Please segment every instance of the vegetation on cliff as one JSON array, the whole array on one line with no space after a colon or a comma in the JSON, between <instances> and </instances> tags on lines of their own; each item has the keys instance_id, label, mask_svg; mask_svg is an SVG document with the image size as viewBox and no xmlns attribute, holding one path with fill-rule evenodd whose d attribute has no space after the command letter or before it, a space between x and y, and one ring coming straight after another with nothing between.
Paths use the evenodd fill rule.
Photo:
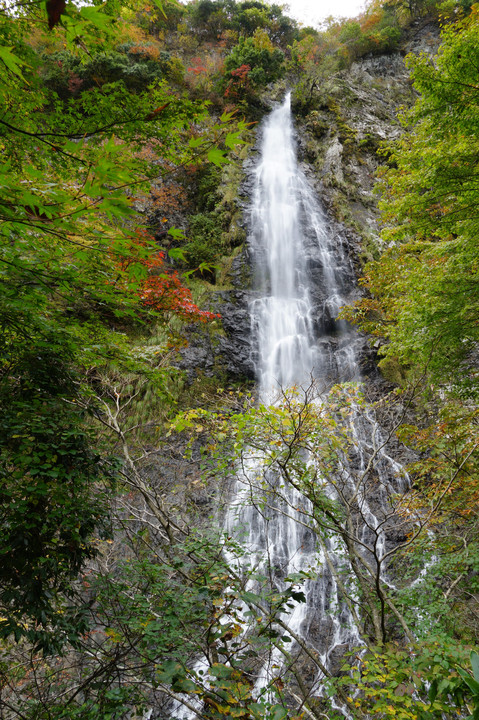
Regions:
<instances>
[{"instance_id":1,"label":"vegetation on cliff","mask_svg":"<svg viewBox=\"0 0 479 720\"><path fill-rule=\"evenodd\" d=\"M418 623L416 634L425 638L437 632L433 645L438 664L431 674L430 705L419 712L413 703L410 716L400 702L389 702L399 717L427 717L438 698L445 700L448 713L465 711L477 717L477 697L467 701L463 694L464 678L473 694L478 690L471 676L466 676L457 657L451 662L450 649L457 640L460 647L477 644L477 571L478 531L476 514L478 481L477 382L477 221L475 209L477 198L477 82L479 18L475 5L469 15L443 28L441 48L433 61L425 55L406 59L419 97L412 108L400 117L406 131L397 141L382 148L388 163L380 170L384 249L379 259L366 265L363 283L369 294L344 314L382 342L380 354L384 368L401 367L404 394L415 388L410 417L416 419L400 427L398 436L419 454L411 469L418 506L433 508L431 534L408 553L410 559L419 554L433 563L420 589L405 594L424 620L433 612L435 622ZM405 679L426 666L404 653L397 655L394 676ZM390 678L393 655L381 657L375 668Z\"/></svg>"}]
</instances>

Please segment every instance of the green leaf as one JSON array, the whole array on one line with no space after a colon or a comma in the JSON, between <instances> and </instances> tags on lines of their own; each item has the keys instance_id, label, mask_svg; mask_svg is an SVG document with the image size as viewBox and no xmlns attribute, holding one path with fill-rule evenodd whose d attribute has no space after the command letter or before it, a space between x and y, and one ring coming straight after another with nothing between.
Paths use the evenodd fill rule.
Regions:
<instances>
[{"instance_id":1,"label":"green leaf","mask_svg":"<svg viewBox=\"0 0 479 720\"><path fill-rule=\"evenodd\" d=\"M21 66L26 66L26 63L13 53L12 54L13 47L8 48L4 46L0 46L0 59L10 71L20 78L25 81L20 69Z\"/></svg>"},{"instance_id":2,"label":"green leaf","mask_svg":"<svg viewBox=\"0 0 479 720\"><path fill-rule=\"evenodd\" d=\"M479 683L469 675L466 671L461 668L458 668L458 672L464 680L473 693L479 695Z\"/></svg>"},{"instance_id":3,"label":"green leaf","mask_svg":"<svg viewBox=\"0 0 479 720\"><path fill-rule=\"evenodd\" d=\"M86 7L84 6L80 8L80 13L81 17L96 27L102 30L109 29L113 21L111 17L102 12L100 8L94 7Z\"/></svg>"},{"instance_id":4,"label":"green leaf","mask_svg":"<svg viewBox=\"0 0 479 720\"><path fill-rule=\"evenodd\" d=\"M176 239L185 239L185 236L184 231L178 228L170 228L167 232L167 234Z\"/></svg>"},{"instance_id":5,"label":"green leaf","mask_svg":"<svg viewBox=\"0 0 479 720\"><path fill-rule=\"evenodd\" d=\"M177 692L188 693L194 692L196 690L196 686L194 682L187 678L175 680L172 686L173 690Z\"/></svg>"},{"instance_id":6,"label":"green leaf","mask_svg":"<svg viewBox=\"0 0 479 720\"><path fill-rule=\"evenodd\" d=\"M283 720L288 717L287 716L287 711L283 706L279 705L274 705L271 709L272 713L271 718L271 720Z\"/></svg>"},{"instance_id":7,"label":"green leaf","mask_svg":"<svg viewBox=\"0 0 479 720\"><path fill-rule=\"evenodd\" d=\"M226 136L225 141L225 145L230 148L232 149L237 145L241 145L245 144L245 142L240 136L240 132L236 132L234 133L230 133Z\"/></svg>"},{"instance_id":8,"label":"green leaf","mask_svg":"<svg viewBox=\"0 0 479 720\"><path fill-rule=\"evenodd\" d=\"M221 150L217 148L210 149L207 154L207 157L210 162L219 167L229 162L225 155Z\"/></svg>"},{"instance_id":9,"label":"green leaf","mask_svg":"<svg viewBox=\"0 0 479 720\"><path fill-rule=\"evenodd\" d=\"M170 685L179 675L185 676L185 672L181 664L173 660L167 661L157 668L157 674L160 681ZM181 677L178 679L182 679Z\"/></svg>"},{"instance_id":10,"label":"green leaf","mask_svg":"<svg viewBox=\"0 0 479 720\"><path fill-rule=\"evenodd\" d=\"M470 659L473 672L475 680L479 682L479 655L476 651L471 651Z\"/></svg>"},{"instance_id":11,"label":"green leaf","mask_svg":"<svg viewBox=\"0 0 479 720\"><path fill-rule=\"evenodd\" d=\"M183 248L173 248L168 250L168 256L172 259L177 260L181 260L182 262L186 262L186 256L185 252Z\"/></svg>"},{"instance_id":12,"label":"green leaf","mask_svg":"<svg viewBox=\"0 0 479 720\"><path fill-rule=\"evenodd\" d=\"M221 114L220 120L222 123L226 123L230 122L236 111L228 112L224 111L222 115Z\"/></svg>"},{"instance_id":13,"label":"green leaf","mask_svg":"<svg viewBox=\"0 0 479 720\"><path fill-rule=\"evenodd\" d=\"M261 595L259 595L250 591L245 591L240 594L241 599L248 603L252 603L254 604L259 602L263 600L262 599Z\"/></svg>"},{"instance_id":14,"label":"green leaf","mask_svg":"<svg viewBox=\"0 0 479 720\"><path fill-rule=\"evenodd\" d=\"M157 7L165 18L167 17L167 16L164 10L163 3L162 4L161 0L153 0L153 4Z\"/></svg>"}]
</instances>

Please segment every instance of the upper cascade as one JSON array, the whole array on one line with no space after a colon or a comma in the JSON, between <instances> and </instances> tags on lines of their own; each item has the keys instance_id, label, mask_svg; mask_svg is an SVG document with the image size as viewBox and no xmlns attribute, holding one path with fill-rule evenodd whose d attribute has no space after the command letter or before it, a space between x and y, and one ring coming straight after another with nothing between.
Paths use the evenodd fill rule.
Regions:
<instances>
[{"instance_id":1,"label":"upper cascade","mask_svg":"<svg viewBox=\"0 0 479 720\"><path fill-rule=\"evenodd\" d=\"M336 319L343 301L340 290L344 282L341 272L345 262L341 239L329 236L324 214L304 174L297 163L289 92L282 105L274 110L264 124L260 160L255 171L250 223L251 229L250 241L258 284L258 295L251 303L252 335L257 352L256 366L260 395L265 396L281 387L303 384L312 378L333 381L360 377L353 346L355 335L349 331L345 323ZM319 346L317 340L320 335L332 335L341 342L334 359L330 350ZM322 307L318 308L311 294L313 280L311 271L313 267L320 270L313 279L320 287Z\"/></svg>"}]
</instances>

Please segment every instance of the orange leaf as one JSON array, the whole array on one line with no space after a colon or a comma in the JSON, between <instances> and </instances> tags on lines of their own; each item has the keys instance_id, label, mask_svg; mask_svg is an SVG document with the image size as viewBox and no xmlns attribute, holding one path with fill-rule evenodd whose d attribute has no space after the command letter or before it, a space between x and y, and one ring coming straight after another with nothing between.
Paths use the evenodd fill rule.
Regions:
<instances>
[{"instance_id":1,"label":"orange leaf","mask_svg":"<svg viewBox=\"0 0 479 720\"><path fill-rule=\"evenodd\" d=\"M151 120L153 119L160 113L170 104L171 104L171 101L170 101L157 108L150 113L145 117L145 120Z\"/></svg>"}]
</instances>

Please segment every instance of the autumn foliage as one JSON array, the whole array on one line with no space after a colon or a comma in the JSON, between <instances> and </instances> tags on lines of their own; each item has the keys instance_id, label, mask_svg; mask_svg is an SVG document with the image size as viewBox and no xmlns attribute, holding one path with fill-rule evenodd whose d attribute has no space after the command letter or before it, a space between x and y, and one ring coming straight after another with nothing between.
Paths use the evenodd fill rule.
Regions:
<instances>
[{"instance_id":1,"label":"autumn foliage","mask_svg":"<svg viewBox=\"0 0 479 720\"><path fill-rule=\"evenodd\" d=\"M141 276L136 282L135 291L139 298L142 307L159 315L167 321L173 316L188 322L206 322L220 317L218 314L200 309L193 301L191 291L185 286L177 272L167 267L165 253L160 250L144 254L147 249L154 243L153 239L144 234L140 235L134 240L139 257L132 256L122 260L120 264L122 271L134 276Z\"/></svg>"},{"instance_id":2,"label":"autumn foliage","mask_svg":"<svg viewBox=\"0 0 479 720\"><path fill-rule=\"evenodd\" d=\"M236 98L249 90L250 86L248 75L252 67L246 63L231 71L231 78L225 90L224 95L226 97L231 97Z\"/></svg>"}]
</instances>

